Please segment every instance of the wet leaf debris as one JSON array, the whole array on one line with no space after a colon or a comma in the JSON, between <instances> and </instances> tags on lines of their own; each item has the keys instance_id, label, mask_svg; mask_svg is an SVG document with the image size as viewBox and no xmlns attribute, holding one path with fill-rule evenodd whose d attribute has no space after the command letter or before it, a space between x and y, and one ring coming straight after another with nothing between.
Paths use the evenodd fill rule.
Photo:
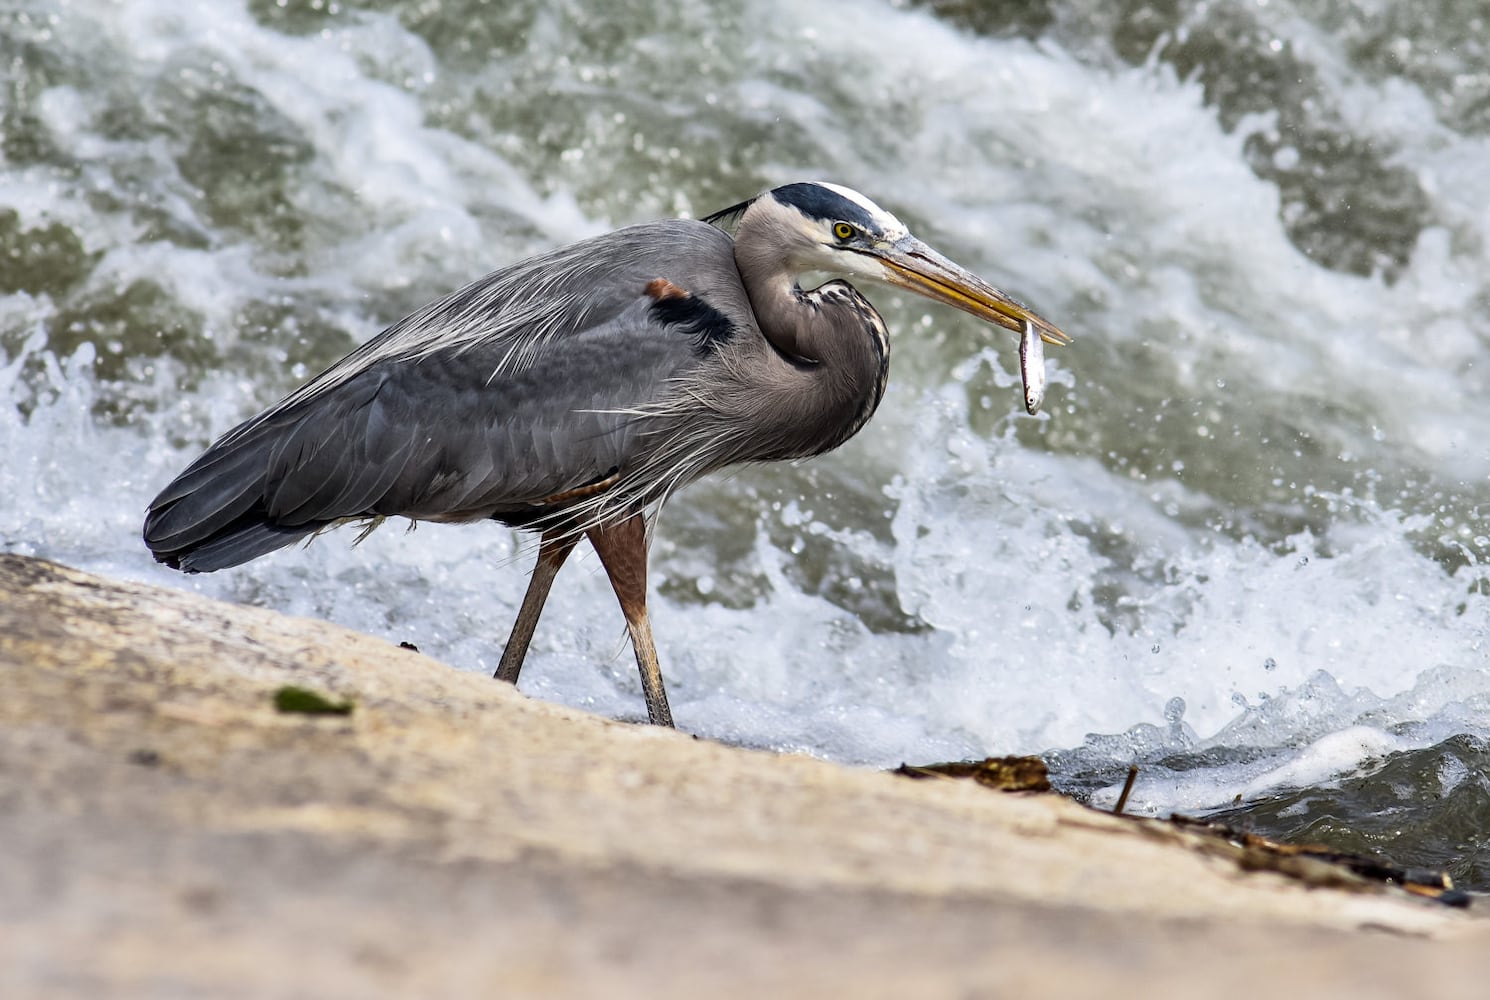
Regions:
<instances>
[{"instance_id":1,"label":"wet leaf debris","mask_svg":"<svg viewBox=\"0 0 1490 1000\"><path fill-rule=\"evenodd\" d=\"M903 764L891 773L913 778L926 779L930 778L969 779L988 788L1004 791L1023 791L1046 792L1051 791L1046 764L1040 757L1032 756L988 757L981 761L948 762L925 765L911 765Z\"/></svg>"},{"instance_id":2,"label":"wet leaf debris","mask_svg":"<svg viewBox=\"0 0 1490 1000\"><path fill-rule=\"evenodd\" d=\"M1349 891L1372 892L1395 886L1408 893L1452 907L1469 907L1473 895L1455 887L1447 871L1399 866L1387 860L1332 849L1321 845L1283 843L1218 822L1176 815L1163 819L1127 815L1121 811L1138 769L1131 767L1123 797L1113 815L1125 822L1137 824L1143 833L1170 841L1183 848L1233 862L1244 871L1270 871L1290 877L1312 887L1329 887ZM1033 756L1004 756L980 760L901 766L890 773L918 779L969 779L984 787L1004 791L1051 792L1044 760Z\"/></svg>"},{"instance_id":3,"label":"wet leaf debris","mask_svg":"<svg viewBox=\"0 0 1490 1000\"><path fill-rule=\"evenodd\" d=\"M1195 838L1195 847L1206 853L1230 858L1246 871L1273 871L1295 878L1309 885L1358 890L1383 885L1395 885L1412 894L1455 907L1469 907L1472 898L1470 894L1455 887L1450 876L1441 870L1405 868L1383 859L1337 851L1321 845L1280 843L1259 835L1237 830L1220 823L1175 815L1166 821L1171 827Z\"/></svg>"}]
</instances>

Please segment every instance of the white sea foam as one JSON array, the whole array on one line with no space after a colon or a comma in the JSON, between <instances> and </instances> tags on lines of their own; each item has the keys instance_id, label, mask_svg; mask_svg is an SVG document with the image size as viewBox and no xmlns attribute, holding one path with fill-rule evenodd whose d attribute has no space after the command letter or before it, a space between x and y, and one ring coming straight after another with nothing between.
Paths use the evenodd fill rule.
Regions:
<instances>
[{"instance_id":1,"label":"white sea foam","mask_svg":"<svg viewBox=\"0 0 1490 1000\"><path fill-rule=\"evenodd\" d=\"M1407 157L1430 178L1437 219L1396 283L1324 270L1296 250L1279 220L1277 192L1246 167L1243 133L1222 130L1198 87L1162 69L1092 66L1053 46L974 38L923 13L881 8L842 37L833 28L858 5L758 5L768 38L741 53L716 91L735 122L773 115L819 141L810 163L773 149L766 179L827 175L867 192L956 256L1028 297L1079 338L1074 349L1052 352L1049 412L1036 421L1019 415L1011 340L979 353L956 342L971 326L879 293L897 327L895 381L881 413L856 444L818 463L837 500L811 492L807 472L780 473L799 501L720 508L751 545L729 571L689 547L716 493L686 494L662 524L657 580L699 597L654 597L655 628L679 725L709 736L872 764L1078 746L1088 733L1179 732L1188 747L1257 746L1269 755L1184 774L1133 808L1213 806L1243 792L1342 773L1369 756L1459 730L1490 732L1486 494L1490 434L1484 301L1490 231L1483 142L1438 130ZM283 277L248 240L218 232L205 248L142 237L127 213L92 208L84 191L33 169L0 172L0 198L29 224L59 219L105 256L90 280L99 289L150 276L182 306L221 330L244 301L322 294L365 336L390 318L359 313L361 297L431 269L454 283L523 250L604 229L561 184L555 194L489 146L431 123L421 96L440 61L389 14L349 15L328 31L293 37L259 24L238 4L73 4L97 30L92 41L58 30L79 51L95 46L140 89L186 67L215 66L295 125L313 154L293 197L310 218L309 277ZM220 575L185 578L153 564L137 538L144 504L194 453L167 442L222 431L267 402L244 372L209 374L183 399L159 384L160 412L139 411L123 426L94 417L93 349L58 358L35 338L0 374L0 546L130 577L338 621L474 670L491 671L523 588L527 556L499 526L384 528L356 548L345 530ZM643 710L618 611L592 556L566 568L539 629L522 687L533 695L636 719ZM100 95L72 82L41 101L46 127L94 186L117 185L108 165L126 153L159 169L155 195L168 213L205 228L160 142L103 139ZM825 538L884 575L889 593L920 630L877 629L793 574L794 539ZM1108 421L1162 450L1203 436L1254 465L1204 469L1205 447L1182 469L1138 471L1072 436ZM1335 480L1292 440L1260 443L1268 428L1304 424L1322 443L1319 454L1379 487ZM8 344L46 321L48 303L18 294L0 300ZM1096 387L1115 387L1104 405L1175 399L1162 428L1128 412L1091 414ZM1394 91L1379 129L1416 139L1415 98ZM1236 517L1296 516L1296 531L1216 530L1207 524ZM745 608L709 600L718 572L749 576ZM1439 503L1397 504L1426 480L1448 492ZM1295 483L1286 501L1267 500L1251 478ZM584 150L593 170L621 154L604 146ZM767 473L744 471L734 487L764 490ZM1452 573L1437 561L1445 547L1461 555Z\"/></svg>"}]
</instances>

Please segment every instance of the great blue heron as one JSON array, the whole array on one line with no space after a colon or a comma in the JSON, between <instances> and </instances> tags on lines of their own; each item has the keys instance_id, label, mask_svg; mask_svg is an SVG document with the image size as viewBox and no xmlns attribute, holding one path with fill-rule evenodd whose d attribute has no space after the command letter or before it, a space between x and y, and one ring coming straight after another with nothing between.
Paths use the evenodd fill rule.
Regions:
<instances>
[{"instance_id":1,"label":"great blue heron","mask_svg":"<svg viewBox=\"0 0 1490 1000\"><path fill-rule=\"evenodd\" d=\"M446 522L490 519L541 533L537 562L495 676L515 684L553 579L582 534L601 558L627 623L652 724L672 725L646 608L646 517L683 485L730 464L804 458L834 449L856 433L874 413L886 384L889 344L884 322L865 297L841 279L804 291L797 282L805 273L865 278L908 289L1007 328L1060 345L1070 338L1042 318L913 237L898 220L857 192L829 183L796 183L777 188L701 221L669 220L633 226L546 253L490 274L396 323L273 406L225 434L157 496L147 511L143 538L158 560L186 572L208 572L242 563L341 522L395 517Z\"/></svg>"}]
</instances>

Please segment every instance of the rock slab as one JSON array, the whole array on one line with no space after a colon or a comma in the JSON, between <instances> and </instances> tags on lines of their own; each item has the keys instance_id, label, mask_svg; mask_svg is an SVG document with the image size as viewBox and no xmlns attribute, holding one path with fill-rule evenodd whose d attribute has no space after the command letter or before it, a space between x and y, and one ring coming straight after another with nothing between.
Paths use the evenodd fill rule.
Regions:
<instances>
[{"instance_id":1,"label":"rock slab","mask_svg":"<svg viewBox=\"0 0 1490 1000\"><path fill-rule=\"evenodd\" d=\"M1053 796L1005 795L957 781L914 781L810 759L744 750L530 700L510 687L340 627L88 574L19 555L0 556L0 996L30 997L1092 996L1221 996L1480 997L1490 976L1490 920L1390 893L1313 889L1185 849L1157 826L1102 815ZM354 704L350 715L279 712L274 695L288 684Z\"/></svg>"}]
</instances>

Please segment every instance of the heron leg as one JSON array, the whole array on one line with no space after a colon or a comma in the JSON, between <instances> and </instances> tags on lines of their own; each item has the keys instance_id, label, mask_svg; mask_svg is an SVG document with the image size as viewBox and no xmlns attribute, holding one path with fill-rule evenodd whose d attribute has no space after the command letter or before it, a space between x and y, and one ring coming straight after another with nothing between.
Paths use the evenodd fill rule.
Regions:
<instances>
[{"instance_id":1,"label":"heron leg","mask_svg":"<svg viewBox=\"0 0 1490 1000\"><path fill-rule=\"evenodd\" d=\"M543 533L538 557L520 609L494 677L515 684L518 678L537 623L556 575L578 541L577 534L554 532Z\"/></svg>"},{"instance_id":2,"label":"heron leg","mask_svg":"<svg viewBox=\"0 0 1490 1000\"><path fill-rule=\"evenodd\" d=\"M641 514L635 514L623 521L591 528L587 533L605 568L626 619L641 677L650 723L669 727L673 724L650 626L646 605L647 577L647 556L645 523Z\"/></svg>"}]
</instances>

